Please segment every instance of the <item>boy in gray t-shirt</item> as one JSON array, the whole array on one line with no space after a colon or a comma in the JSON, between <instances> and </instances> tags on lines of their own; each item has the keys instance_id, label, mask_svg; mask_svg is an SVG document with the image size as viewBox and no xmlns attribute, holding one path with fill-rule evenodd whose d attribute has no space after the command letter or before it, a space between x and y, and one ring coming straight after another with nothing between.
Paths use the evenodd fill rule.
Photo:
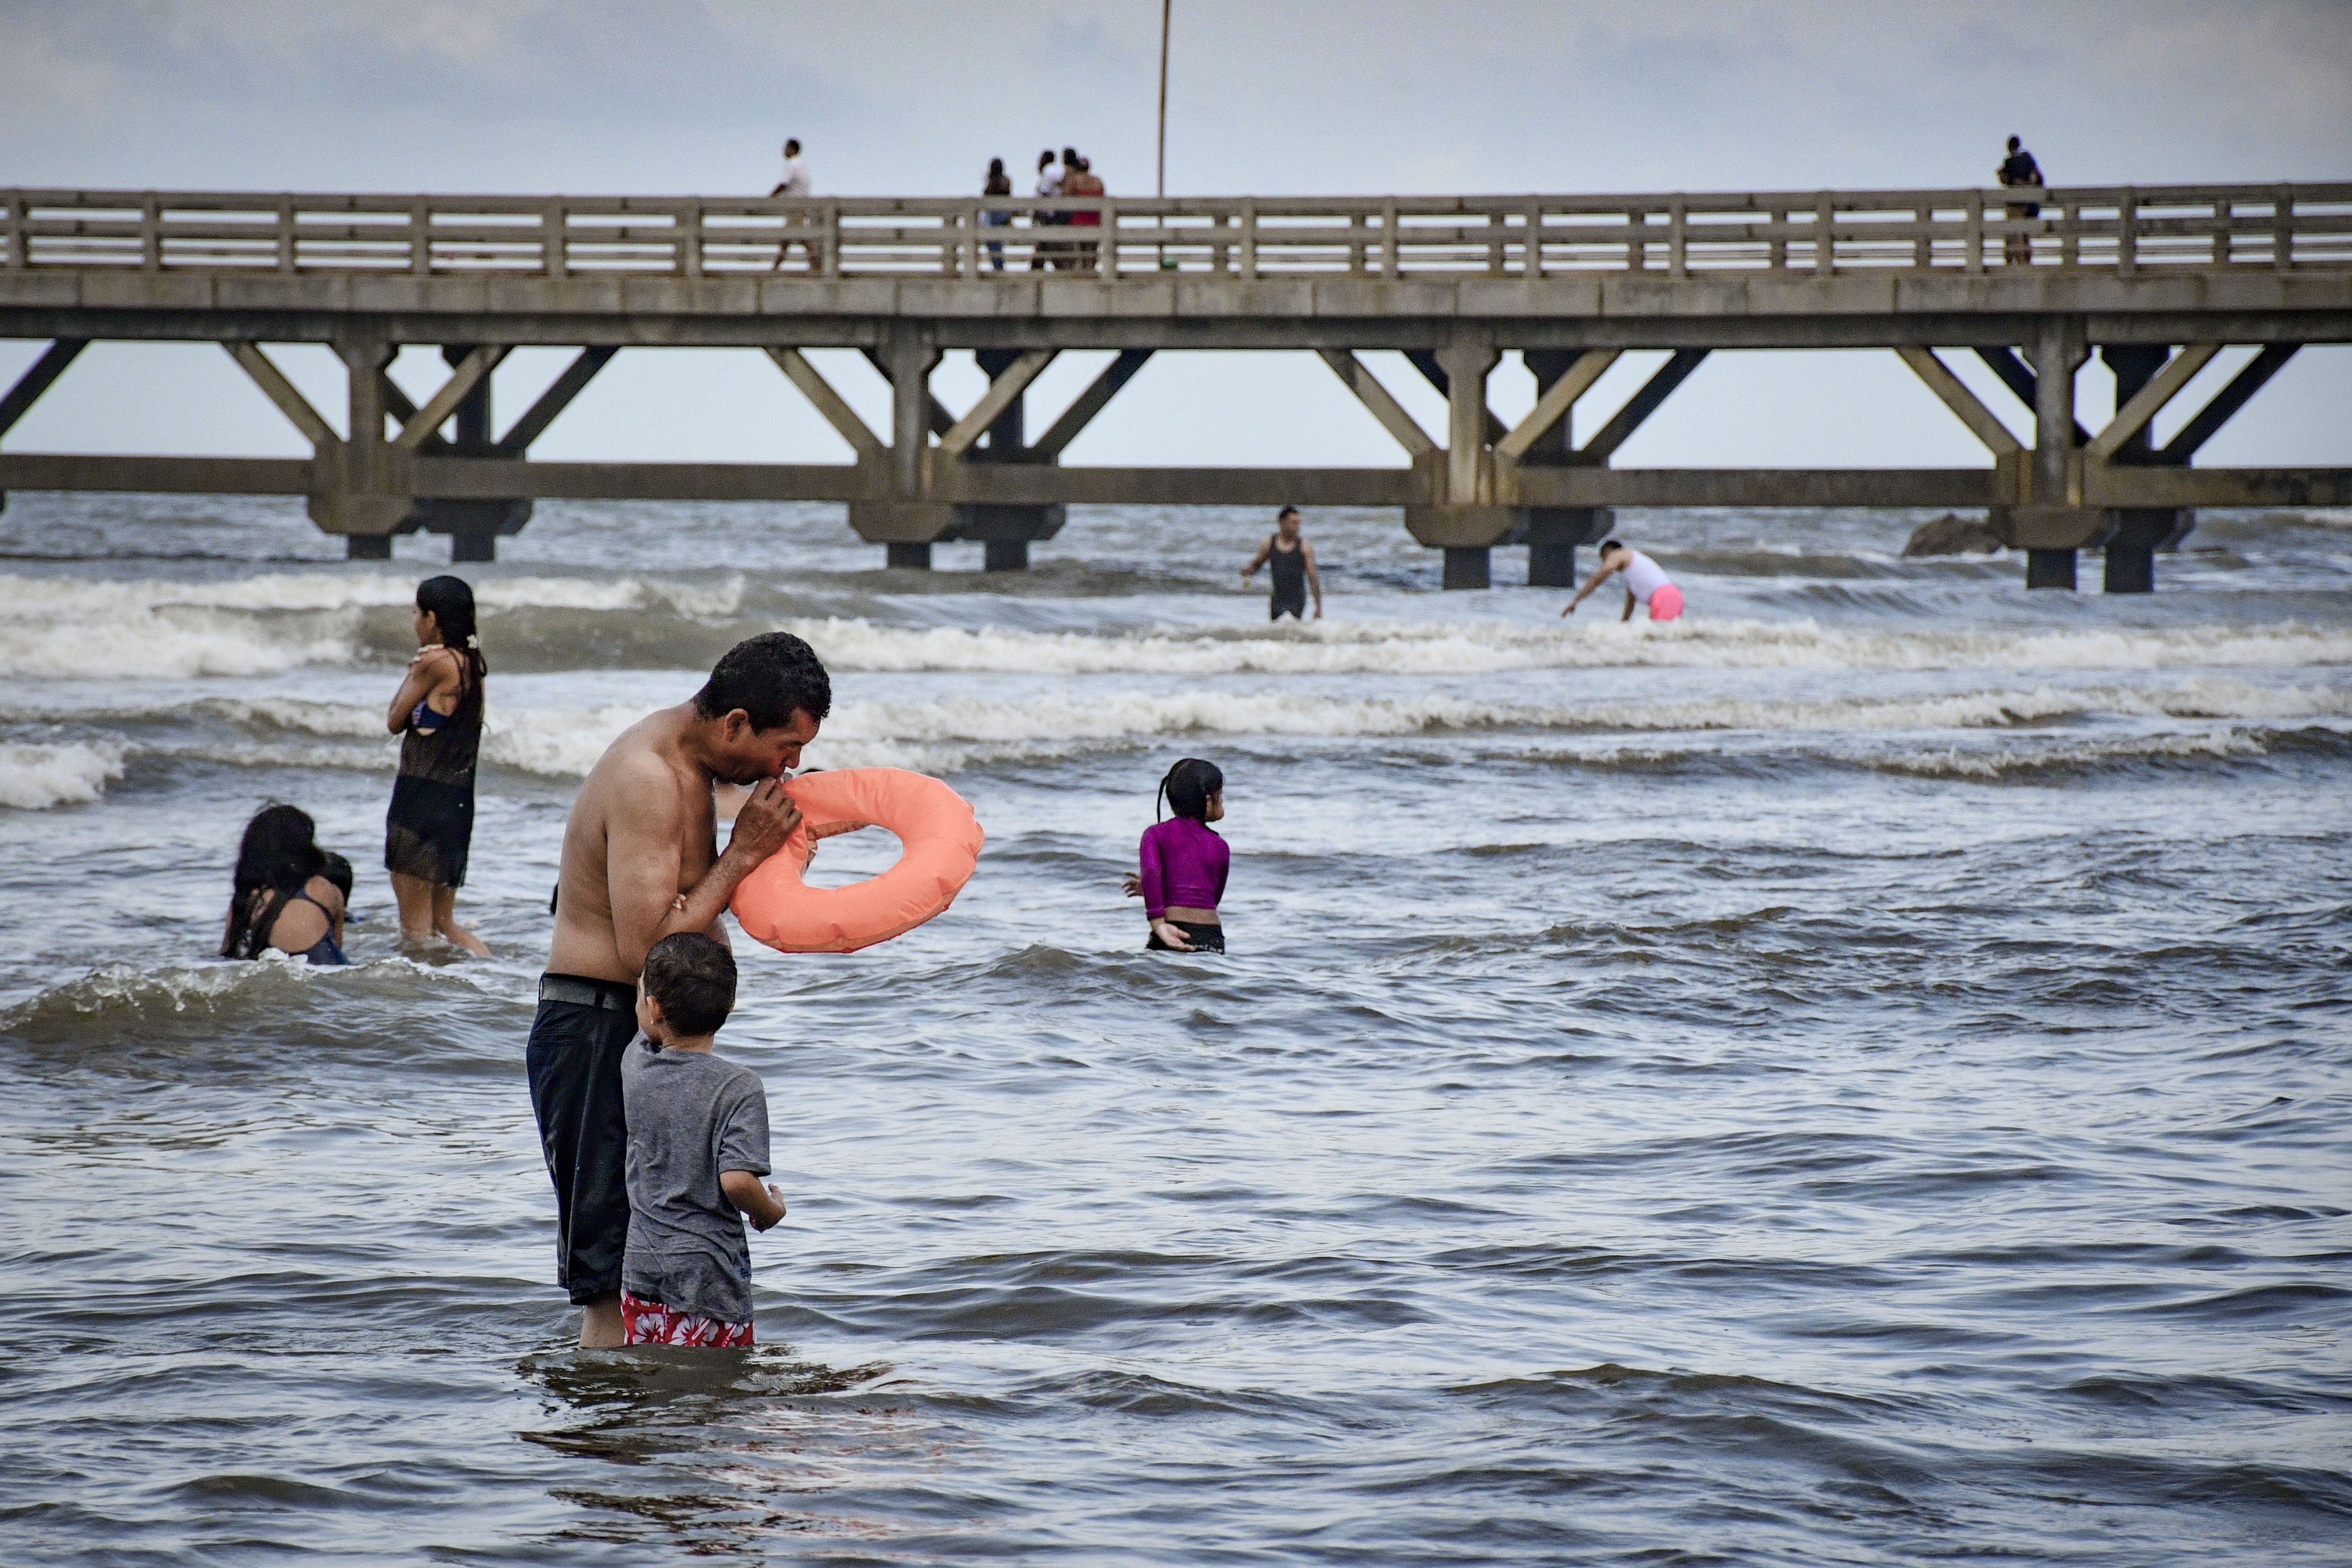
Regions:
<instances>
[{"instance_id":1,"label":"boy in gray t-shirt","mask_svg":"<svg viewBox=\"0 0 2352 1568\"><path fill-rule=\"evenodd\" d=\"M738 975L729 949L704 934L681 931L653 945L645 966L636 1012L642 1032L623 1055L621 1077L628 1136L625 1173L631 1221L621 1274L625 1343L736 1348L754 1343L750 1258L743 1221L765 1232L782 1218L786 1209L777 1188L758 1180L771 1170L764 1084L755 1072L712 1055L713 1037L732 1009Z\"/></svg>"}]
</instances>

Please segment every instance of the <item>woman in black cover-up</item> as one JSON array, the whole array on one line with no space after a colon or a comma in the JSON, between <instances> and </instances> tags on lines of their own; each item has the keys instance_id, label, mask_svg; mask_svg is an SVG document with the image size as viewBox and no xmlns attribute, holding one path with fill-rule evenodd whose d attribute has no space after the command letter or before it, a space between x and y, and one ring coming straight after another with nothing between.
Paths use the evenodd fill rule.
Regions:
<instances>
[{"instance_id":1,"label":"woman in black cover-up","mask_svg":"<svg viewBox=\"0 0 2352 1568\"><path fill-rule=\"evenodd\" d=\"M486 957L488 945L454 918L455 891L465 879L473 822L476 769L483 720L486 664L478 648L474 598L468 584L453 575L428 578L417 590L414 623L419 648L386 715L389 731L403 737L397 779L387 816L385 862L398 903L403 938L416 942L436 936Z\"/></svg>"}]
</instances>

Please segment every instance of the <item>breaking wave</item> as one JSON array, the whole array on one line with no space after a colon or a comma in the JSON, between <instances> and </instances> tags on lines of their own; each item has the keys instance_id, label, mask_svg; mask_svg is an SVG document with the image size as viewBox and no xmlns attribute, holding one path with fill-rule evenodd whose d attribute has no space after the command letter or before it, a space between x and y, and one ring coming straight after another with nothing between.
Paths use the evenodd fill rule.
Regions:
<instances>
[{"instance_id":1,"label":"breaking wave","mask_svg":"<svg viewBox=\"0 0 2352 1568\"><path fill-rule=\"evenodd\" d=\"M22 810L44 810L58 805L93 803L102 796L106 784L122 776L125 748L106 742L51 744L0 742L0 807Z\"/></svg>"}]
</instances>

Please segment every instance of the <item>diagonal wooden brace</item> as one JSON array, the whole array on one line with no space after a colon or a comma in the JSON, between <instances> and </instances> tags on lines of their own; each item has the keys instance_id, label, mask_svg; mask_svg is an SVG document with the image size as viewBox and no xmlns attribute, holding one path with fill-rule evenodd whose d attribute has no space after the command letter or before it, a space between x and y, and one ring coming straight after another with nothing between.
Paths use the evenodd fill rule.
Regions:
<instances>
[{"instance_id":1,"label":"diagonal wooden brace","mask_svg":"<svg viewBox=\"0 0 2352 1568\"><path fill-rule=\"evenodd\" d=\"M585 348L550 385L497 443L497 457L520 458L604 366L619 352L617 345L603 345Z\"/></svg>"},{"instance_id":2,"label":"diagonal wooden brace","mask_svg":"<svg viewBox=\"0 0 2352 1568\"><path fill-rule=\"evenodd\" d=\"M2019 453L2024 448L2012 433L1929 348L1898 345L1895 352L1997 458Z\"/></svg>"},{"instance_id":3,"label":"diagonal wooden brace","mask_svg":"<svg viewBox=\"0 0 2352 1568\"><path fill-rule=\"evenodd\" d=\"M961 458L1057 356L1058 350L1040 349L1026 352L994 377L979 401L940 438L939 450L946 459Z\"/></svg>"},{"instance_id":4,"label":"diagonal wooden brace","mask_svg":"<svg viewBox=\"0 0 2352 1568\"><path fill-rule=\"evenodd\" d=\"M1593 386L1622 355L1622 350L1587 352L1539 397L1533 410L1494 446L1497 460L1517 462L1570 413L1575 402Z\"/></svg>"},{"instance_id":5,"label":"diagonal wooden brace","mask_svg":"<svg viewBox=\"0 0 2352 1568\"><path fill-rule=\"evenodd\" d=\"M2189 344L2168 361L2085 447L2086 460L2105 463L2140 431L2220 351L2219 343Z\"/></svg>"},{"instance_id":6,"label":"diagonal wooden brace","mask_svg":"<svg viewBox=\"0 0 2352 1568\"><path fill-rule=\"evenodd\" d=\"M467 355L432 398L407 419L390 445L407 451L417 451L454 413L473 389L511 352L508 345L481 345Z\"/></svg>"},{"instance_id":7,"label":"diagonal wooden brace","mask_svg":"<svg viewBox=\"0 0 2352 1568\"><path fill-rule=\"evenodd\" d=\"M1045 432L1026 449L1032 460L1051 464L1152 356L1150 349L1124 349L1067 407Z\"/></svg>"},{"instance_id":8,"label":"diagonal wooden brace","mask_svg":"<svg viewBox=\"0 0 2352 1568\"><path fill-rule=\"evenodd\" d=\"M255 342L238 340L223 342L223 347L274 404L320 452L330 450L338 444L341 438Z\"/></svg>"},{"instance_id":9,"label":"diagonal wooden brace","mask_svg":"<svg viewBox=\"0 0 2352 1568\"><path fill-rule=\"evenodd\" d=\"M856 453L858 461L880 461L887 452L884 445L855 410L798 350L771 346L764 351Z\"/></svg>"},{"instance_id":10,"label":"diagonal wooden brace","mask_svg":"<svg viewBox=\"0 0 2352 1568\"><path fill-rule=\"evenodd\" d=\"M54 341L5 394L0 397L0 435L12 427L61 374L87 345L88 339L61 337Z\"/></svg>"},{"instance_id":11,"label":"diagonal wooden brace","mask_svg":"<svg viewBox=\"0 0 2352 1568\"><path fill-rule=\"evenodd\" d=\"M1602 465L1708 356L1708 349L1682 349L1675 352L1583 447L1577 449L1577 461L1586 464Z\"/></svg>"},{"instance_id":12,"label":"diagonal wooden brace","mask_svg":"<svg viewBox=\"0 0 2352 1568\"><path fill-rule=\"evenodd\" d=\"M1377 377L1350 350L1321 350L1320 356L1411 458L1418 458L1435 452L1440 448Z\"/></svg>"},{"instance_id":13,"label":"diagonal wooden brace","mask_svg":"<svg viewBox=\"0 0 2352 1568\"><path fill-rule=\"evenodd\" d=\"M2251 398L2296 354L2302 345L2294 342L2273 342L2265 346L2179 430L2159 453L2158 462L2168 465L2186 465L2200 447L2223 426Z\"/></svg>"}]
</instances>

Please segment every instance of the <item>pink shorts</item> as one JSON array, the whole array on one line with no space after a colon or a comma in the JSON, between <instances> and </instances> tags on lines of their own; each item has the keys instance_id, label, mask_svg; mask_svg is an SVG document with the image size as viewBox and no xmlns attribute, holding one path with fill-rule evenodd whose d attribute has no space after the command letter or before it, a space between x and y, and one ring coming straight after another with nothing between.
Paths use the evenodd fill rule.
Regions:
<instances>
[{"instance_id":1,"label":"pink shorts","mask_svg":"<svg viewBox=\"0 0 2352 1568\"><path fill-rule=\"evenodd\" d=\"M730 1323L702 1315L679 1312L665 1305L645 1300L623 1290L621 1300L625 1321L625 1344L656 1344L707 1348L747 1348L754 1343L754 1326L751 1322Z\"/></svg>"},{"instance_id":2,"label":"pink shorts","mask_svg":"<svg viewBox=\"0 0 2352 1568\"><path fill-rule=\"evenodd\" d=\"M1649 602L1649 618L1654 621L1669 621L1678 618L1684 611L1684 600L1677 588L1670 583L1654 590Z\"/></svg>"}]
</instances>

